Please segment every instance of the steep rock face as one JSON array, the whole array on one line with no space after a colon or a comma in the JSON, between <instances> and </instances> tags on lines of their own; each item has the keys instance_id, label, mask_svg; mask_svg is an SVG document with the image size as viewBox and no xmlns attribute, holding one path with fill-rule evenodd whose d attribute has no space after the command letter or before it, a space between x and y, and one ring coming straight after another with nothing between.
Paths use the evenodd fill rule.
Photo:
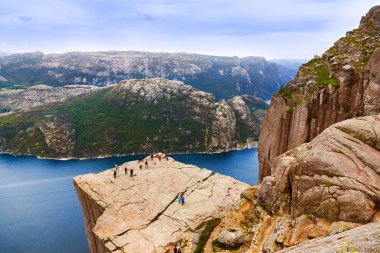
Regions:
<instances>
[{"instance_id":1,"label":"steep rock face","mask_svg":"<svg viewBox=\"0 0 380 253\"><path fill-rule=\"evenodd\" d=\"M58 86L69 84L80 84L103 85L115 84L123 80L128 79L162 78L183 81L197 88L213 94L218 98L229 98L233 96L247 94L269 99L279 88L281 84L286 84L294 76L289 76L289 70L284 67L268 61L261 57L223 57L181 53L156 53L127 51L123 52L112 51L108 52L74 52L62 54L44 54L40 52L9 55L0 58L0 86L4 86L21 83L27 85L44 84Z\"/></svg>"},{"instance_id":2,"label":"steep rock face","mask_svg":"<svg viewBox=\"0 0 380 253\"><path fill-rule=\"evenodd\" d=\"M149 166L140 170L138 161L133 161L120 166L121 172L115 179L112 175L112 169L96 174L90 174L74 177L74 183L83 211L87 236L91 252L166 252L179 242L184 252L189 252L194 247L193 240L203 228L207 220L221 216L233 207L240 198L240 193L249 186L229 177L203 169L177 162L170 158L161 160L147 158ZM185 205L180 205L177 200L179 193L184 193ZM135 176L124 175L124 167L134 170Z\"/></svg>"},{"instance_id":3,"label":"steep rock face","mask_svg":"<svg viewBox=\"0 0 380 253\"><path fill-rule=\"evenodd\" d=\"M43 123L38 126L40 130L44 136L45 141L49 148L53 150L58 153L70 153L74 149L75 143L75 130L71 126L71 125L65 122L59 121L55 119L50 121Z\"/></svg>"},{"instance_id":4,"label":"steep rock face","mask_svg":"<svg viewBox=\"0 0 380 253\"><path fill-rule=\"evenodd\" d=\"M212 234L205 248L206 252L274 252L320 237L327 237L315 242L311 241L302 246L289 249L290 252L341 252L337 248L344 251L348 246L359 252L373 252L372 249L378 247L378 242L365 242L366 238L376 240L380 230L379 224L363 226L363 224L380 221L380 115L350 119L334 124L325 130L310 142L288 151L275 159L272 175L265 177L260 185L248 189L242 194L243 198L237 207L226 216ZM230 229L245 231L244 243L240 246L229 251L214 242L222 232ZM339 233L358 227L357 238L350 242L356 232ZM331 242L339 237L346 239ZM330 247L319 242L330 243Z\"/></svg>"},{"instance_id":5,"label":"steep rock face","mask_svg":"<svg viewBox=\"0 0 380 253\"><path fill-rule=\"evenodd\" d=\"M224 145L227 148L231 148L230 146L235 135L236 131L236 120L235 115L233 110L227 101L223 100L219 102L219 103L215 111L215 119L213 122L211 130L211 135L210 148L214 149Z\"/></svg>"},{"instance_id":6,"label":"steep rock face","mask_svg":"<svg viewBox=\"0 0 380 253\"><path fill-rule=\"evenodd\" d=\"M379 72L380 52L379 48L380 42L380 29L378 25L380 18L379 14L380 6L375 6L362 20L359 28L347 33L346 37L341 38L328 50L323 54L322 58L317 57L301 67L294 80L287 84L273 99L263 122L258 148L259 154L259 173L260 180L271 174L271 165L277 156L303 143L310 141L330 125L349 118L361 116L378 114L380 110L379 89L380 91Z\"/></svg>"},{"instance_id":7,"label":"steep rock face","mask_svg":"<svg viewBox=\"0 0 380 253\"><path fill-rule=\"evenodd\" d=\"M281 156L275 159L272 175L263 179L259 197L264 207L270 212L277 214L291 212L293 218L305 214L332 221L344 221L360 223L370 222L376 212L380 211L380 116L368 116L361 118L351 119L332 125L312 141L287 152Z\"/></svg>"},{"instance_id":8,"label":"steep rock face","mask_svg":"<svg viewBox=\"0 0 380 253\"><path fill-rule=\"evenodd\" d=\"M37 99L42 106L28 111L4 115L0 119L0 147L2 151L17 154L29 154L44 157L89 157L119 155L131 153L149 153L161 150L167 152L219 152L234 149L255 147L258 137L260 125L267 106L263 100L247 95L217 102L213 95L196 89L179 81L172 81L160 78L138 80L126 80L117 85L106 88L96 89L85 94L81 93L70 99L64 97L64 102L48 103L55 100L56 92L47 92L43 89L41 98ZM21 102L14 101L7 104L14 104L15 110L25 110L17 105L28 103L27 93L36 95L34 87L32 91L27 90L22 93ZM63 88L52 88L48 90L65 89ZM17 100L16 96L8 99Z\"/></svg>"}]
</instances>

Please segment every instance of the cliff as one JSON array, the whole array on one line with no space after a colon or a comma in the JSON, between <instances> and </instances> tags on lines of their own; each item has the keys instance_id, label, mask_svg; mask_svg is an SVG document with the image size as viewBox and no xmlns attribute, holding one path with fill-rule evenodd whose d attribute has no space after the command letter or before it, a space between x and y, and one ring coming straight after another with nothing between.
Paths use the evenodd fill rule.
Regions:
<instances>
[{"instance_id":1,"label":"cliff","mask_svg":"<svg viewBox=\"0 0 380 253\"><path fill-rule=\"evenodd\" d=\"M289 247L296 246L282 252L346 252L351 249L360 252L375 252L380 249L378 241L380 229L380 115L349 119L332 125L311 141L288 151L275 159L272 169L272 174L263 179L261 185L246 190L238 206L226 216L211 235L206 248L206 252L275 252ZM232 246L221 239L224 232L231 231L240 231L243 238L237 246L231 247L225 246ZM308 240L325 236L325 239ZM356 226L357 230L349 231ZM304 244L299 244L306 241L310 241Z\"/></svg>"},{"instance_id":2,"label":"cliff","mask_svg":"<svg viewBox=\"0 0 380 253\"><path fill-rule=\"evenodd\" d=\"M267 61L262 57L223 57L183 53L156 53L129 51L110 51L108 52L74 52L62 54L44 54L40 52L8 55L0 58L0 87L11 87L15 84L31 85L44 84L54 86L61 86L69 84L81 84L105 86L111 84L116 84L123 80L128 79L163 78L171 80L179 80L212 94L219 99L223 98L228 99L234 96L247 94L269 100L282 84L286 84L294 75L293 71L272 62Z\"/></svg>"},{"instance_id":3,"label":"cliff","mask_svg":"<svg viewBox=\"0 0 380 253\"><path fill-rule=\"evenodd\" d=\"M183 252L192 252L198 240L199 235L209 220L222 217L224 213L231 209L240 198L240 193L249 186L229 177L190 165L183 164L170 158L161 160L146 158L149 164L146 169L144 162L134 161L123 164L120 168L121 173L114 178L112 169L96 174L90 174L74 177L74 184L83 210L86 232L91 252L166 252L174 247L177 243L181 244ZM185 205L178 204L177 198L180 193L184 193ZM134 170L135 176L124 175L124 167ZM144 165L144 169L139 169L139 164Z\"/></svg>"},{"instance_id":4,"label":"cliff","mask_svg":"<svg viewBox=\"0 0 380 253\"><path fill-rule=\"evenodd\" d=\"M361 20L359 28L347 33L345 37L340 39L320 57L316 57L301 67L294 80L290 82L275 95L267 112L262 125L258 147L260 168L259 173L260 180L271 174L271 167L277 157L287 151L313 139L325 129L336 122L355 117L369 115L374 115L380 112L380 71L380 6L375 6Z\"/></svg>"},{"instance_id":5,"label":"cliff","mask_svg":"<svg viewBox=\"0 0 380 253\"><path fill-rule=\"evenodd\" d=\"M137 153L149 153L161 150L167 152L218 152L235 149L255 147L262 119L267 105L261 99L246 95L235 97L229 100L223 100L217 101L213 95L196 89L179 81L174 81L158 78L138 80L126 80L115 86L104 88L95 88L88 90L80 88L47 88L45 85L38 96L39 88L27 89L16 94L12 91L9 96L0 100L0 104L17 112L0 117L0 151L15 154L25 154L43 157L57 158L110 156ZM26 110L24 105L36 97L35 103L43 106ZM58 96L61 90L68 91L66 95Z\"/></svg>"}]
</instances>

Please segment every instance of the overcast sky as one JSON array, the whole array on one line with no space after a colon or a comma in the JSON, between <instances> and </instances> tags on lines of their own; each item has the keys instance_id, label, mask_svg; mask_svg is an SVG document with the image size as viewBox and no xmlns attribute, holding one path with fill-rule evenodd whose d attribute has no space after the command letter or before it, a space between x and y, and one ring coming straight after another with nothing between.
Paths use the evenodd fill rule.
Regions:
<instances>
[{"instance_id":1,"label":"overcast sky","mask_svg":"<svg viewBox=\"0 0 380 253\"><path fill-rule=\"evenodd\" d=\"M380 1L368 0L107 0L0 0L0 52L15 52L40 51L47 52L118 50L134 50L159 52L189 52L216 55L241 56L263 56L267 58L309 58L326 50L347 31L357 28L361 17L373 6L380 3Z\"/></svg>"}]
</instances>

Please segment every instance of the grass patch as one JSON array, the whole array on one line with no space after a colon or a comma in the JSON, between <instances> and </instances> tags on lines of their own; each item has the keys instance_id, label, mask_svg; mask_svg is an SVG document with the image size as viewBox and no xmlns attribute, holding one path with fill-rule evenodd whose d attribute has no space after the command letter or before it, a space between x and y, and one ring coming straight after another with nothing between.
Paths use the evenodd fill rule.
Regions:
<instances>
[{"instance_id":1,"label":"grass patch","mask_svg":"<svg viewBox=\"0 0 380 253\"><path fill-rule=\"evenodd\" d=\"M206 223L205 227L202 232L199 238L199 240L197 246L193 252L194 253L202 253L207 242L209 238L215 227L219 225L221 221L221 219L219 218L213 218L215 219L208 220Z\"/></svg>"},{"instance_id":2,"label":"grass patch","mask_svg":"<svg viewBox=\"0 0 380 253\"><path fill-rule=\"evenodd\" d=\"M316 66L314 69L316 73L316 75L315 80L317 85L321 86L328 85L337 86L339 85L339 81L337 79L329 77L329 72L327 64L323 64Z\"/></svg>"}]
</instances>

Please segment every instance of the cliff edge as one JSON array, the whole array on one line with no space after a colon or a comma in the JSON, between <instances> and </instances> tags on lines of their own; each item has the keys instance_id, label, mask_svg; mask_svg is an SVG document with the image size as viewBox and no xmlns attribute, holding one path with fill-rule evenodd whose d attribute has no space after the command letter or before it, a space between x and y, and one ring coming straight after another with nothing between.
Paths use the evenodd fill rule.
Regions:
<instances>
[{"instance_id":1,"label":"cliff edge","mask_svg":"<svg viewBox=\"0 0 380 253\"><path fill-rule=\"evenodd\" d=\"M240 198L241 192L246 189L248 185L223 175L204 169L178 162L170 158L160 160L147 158L148 165L146 169L144 162L134 161L123 164L120 168L121 173L114 178L112 169L96 174L90 174L74 177L74 184L83 210L86 232L91 252L166 252L179 242L182 246L182 252L190 252L195 247L198 236L208 220L220 217L234 206ZM185 199L185 205L178 204L177 197L183 192ZM135 176L125 175L124 170L125 166L129 170L133 168ZM140 169L140 165L144 166Z\"/></svg>"},{"instance_id":2,"label":"cliff edge","mask_svg":"<svg viewBox=\"0 0 380 253\"><path fill-rule=\"evenodd\" d=\"M380 115L350 119L334 124L325 130L313 140L287 152L275 159L272 169L272 174L263 179L261 185L247 189L242 196L244 197L236 208L225 217L210 237L206 252L233 252L237 253L250 252L274 252L306 242L303 246L292 248L293 252L349 252L352 248L356 252L377 252L380 248L379 240L380 228ZM221 235L227 231L240 231L242 238L238 247L230 247L226 251L226 244ZM325 236L325 239L308 240ZM330 243L330 247L319 242ZM347 231L359 227L351 232Z\"/></svg>"},{"instance_id":3,"label":"cliff edge","mask_svg":"<svg viewBox=\"0 0 380 253\"><path fill-rule=\"evenodd\" d=\"M262 125L258 147L259 157L259 180L271 174L271 167L276 157L287 151L313 139L325 129L333 124L349 118L378 114L380 110L380 26L380 6L375 6L362 18L359 28L347 33L345 37L340 39L328 50L321 57L317 56L312 60L301 67L294 80L290 82L275 95L267 112Z\"/></svg>"}]
</instances>

